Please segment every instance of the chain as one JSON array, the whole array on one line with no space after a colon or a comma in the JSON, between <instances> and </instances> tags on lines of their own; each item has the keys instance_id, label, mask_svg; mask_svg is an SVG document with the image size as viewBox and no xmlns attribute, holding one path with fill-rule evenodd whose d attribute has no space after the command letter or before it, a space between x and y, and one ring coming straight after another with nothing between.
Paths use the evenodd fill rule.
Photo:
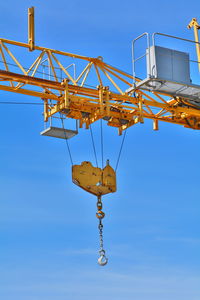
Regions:
<instances>
[{"instance_id":1,"label":"chain","mask_svg":"<svg viewBox=\"0 0 200 300\"><path fill-rule=\"evenodd\" d=\"M96 216L99 220L99 226L98 224L99 234L100 245L99 254L100 256L98 260L98 264L101 266L103 266L107 264L108 260L105 254L105 251L103 245L103 228L102 219L104 218L105 214L102 210L102 205L101 196L98 196L97 205L97 211Z\"/></svg>"},{"instance_id":2,"label":"chain","mask_svg":"<svg viewBox=\"0 0 200 300\"><path fill-rule=\"evenodd\" d=\"M103 250L103 226L102 221L103 220L99 219L99 227L98 225L100 240L100 250Z\"/></svg>"}]
</instances>

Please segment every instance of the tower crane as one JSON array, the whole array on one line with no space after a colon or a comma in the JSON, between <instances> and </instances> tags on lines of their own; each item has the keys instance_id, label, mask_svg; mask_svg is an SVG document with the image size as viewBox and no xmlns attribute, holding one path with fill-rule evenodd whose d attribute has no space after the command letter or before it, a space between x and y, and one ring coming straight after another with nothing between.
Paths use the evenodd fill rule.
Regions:
<instances>
[{"instance_id":1,"label":"tower crane","mask_svg":"<svg viewBox=\"0 0 200 300\"><path fill-rule=\"evenodd\" d=\"M34 16L34 7L28 9L28 42L26 43L0 38L0 56L1 60L0 71L0 90L31 96L41 99L44 106L44 122L47 123L53 117L60 116L74 120L79 128L90 128L91 124L103 119L109 126L117 128L120 136L130 127L140 123L144 123L144 119L151 119L153 123L153 129L158 130L160 121L181 125L187 128L200 130L200 87L192 84L170 79L163 78L153 72L148 59L156 55L156 51L164 50L149 45L146 54L149 71L149 77L144 80L119 69L103 61L102 57L94 58L39 46L35 45ZM101 168L95 167L89 162L84 161L81 165L72 165L72 178L73 182L88 192L97 196L97 211L96 215L99 221L100 245L99 257L98 261L100 265L105 265L108 261L103 247L102 222L104 215L101 196L116 191L116 172L108 163ZM44 135L68 139L77 134L79 130L69 130L51 126L41 133ZM200 71L200 46L198 38L198 32L199 26L196 19L192 19L187 28L194 27L198 64ZM79 70L79 76L73 76L66 65L67 59L76 59ZM32 62L26 69L20 61L28 50ZM48 79L44 78L42 70L44 61L48 61L48 67L51 74ZM136 63L134 48L137 38L133 42L133 62ZM87 85L89 77L94 82L96 87ZM146 33L140 37L147 36L147 42L150 39ZM154 64L154 68L159 66L159 61ZM18 58L19 53L23 53L21 59Z\"/></svg>"}]
</instances>

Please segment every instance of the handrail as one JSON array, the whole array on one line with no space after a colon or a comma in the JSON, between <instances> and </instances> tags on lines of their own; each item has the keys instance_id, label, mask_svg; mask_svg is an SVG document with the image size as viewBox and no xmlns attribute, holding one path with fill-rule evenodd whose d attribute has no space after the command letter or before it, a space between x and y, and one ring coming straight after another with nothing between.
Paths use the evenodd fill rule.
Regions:
<instances>
[{"instance_id":1,"label":"handrail","mask_svg":"<svg viewBox=\"0 0 200 300\"><path fill-rule=\"evenodd\" d=\"M150 44L150 42L149 33L145 32L136 38L132 40L132 65L133 73L133 77L134 78L136 78L135 69L135 63L139 58L135 59L135 54L134 49L135 43L136 41L144 36L148 37L147 38L147 47L149 50ZM148 53L149 64L151 63L150 60L150 56ZM133 80L133 86L135 83L134 79ZM143 57L145 56L147 56L145 55L147 54L143 55ZM141 58L142 58L141 56L140 59Z\"/></svg>"},{"instance_id":2,"label":"handrail","mask_svg":"<svg viewBox=\"0 0 200 300\"><path fill-rule=\"evenodd\" d=\"M200 46L200 42L198 42L191 40L175 36L170 35L157 32L154 32L152 35L152 45L155 46L155 36L158 35L165 36L170 38L174 38L180 40L193 43L195 44L199 44Z\"/></svg>"}]
</instances>

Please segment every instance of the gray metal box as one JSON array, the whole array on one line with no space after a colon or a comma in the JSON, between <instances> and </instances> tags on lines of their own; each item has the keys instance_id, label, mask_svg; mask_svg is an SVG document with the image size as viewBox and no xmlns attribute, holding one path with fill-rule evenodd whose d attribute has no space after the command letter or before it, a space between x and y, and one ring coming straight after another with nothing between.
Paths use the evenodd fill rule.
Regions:
<instances>
[{"instance_id":1,"label":"gray metal box","mask_svg":"<svg viewBox=\"0 0 200 300\"><path fill-rule=\"evenodd\" d=\"M189 54L184 52L174 50L158 46L151 46L147 51L147 73L149 77L159 78L165 80L178 82L186 84L191 84L190 75L190 71Z\"/></svg>"}]
</instances>

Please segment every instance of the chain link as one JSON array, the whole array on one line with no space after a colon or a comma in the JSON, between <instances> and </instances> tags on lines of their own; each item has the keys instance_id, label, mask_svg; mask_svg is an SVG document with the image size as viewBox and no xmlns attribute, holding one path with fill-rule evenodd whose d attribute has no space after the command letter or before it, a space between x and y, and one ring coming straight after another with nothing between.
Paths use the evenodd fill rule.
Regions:
<instances>
[{"instance_id":1,"label":"chain link","mask_svg":"<svg viewBox=\"0 0 200 300\"><path fill-rule=\"evenodd\" d=\"M99 230L100 244L100 251L103 250L103 226L102 221L103 220L99 219L99 227L98 225Z\"/></svg>"}]
</instances>

